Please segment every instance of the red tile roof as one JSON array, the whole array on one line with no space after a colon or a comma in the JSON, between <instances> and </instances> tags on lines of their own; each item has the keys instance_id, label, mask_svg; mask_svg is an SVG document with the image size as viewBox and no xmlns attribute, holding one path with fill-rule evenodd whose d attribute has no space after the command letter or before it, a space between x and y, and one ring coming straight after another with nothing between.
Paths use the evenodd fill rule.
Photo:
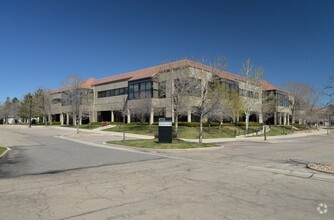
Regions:
<instances>
[{"instance_id":1,"label":"red tile roof","mask_svg":"<svg viewBox=\"0 0 334 220\"><path fill-rule=\"evenodd\" d=\"M86 80L81 83L80 86L81 88L90 89L92 88L92 84L96 81L95 80L94 78L90 78ZM57 93L63 92L68 90L68 89L64 87L65 88L54 89L56 90L50 90L50 93L54 94Z\"/></svg>"},{"instance_id":2,"label":"red tile roof","mask_svg":"<svg viewBox=\"0 0 334 220\"><path fill-rule=\"evenodd\" d=\"M265 80L261 80L261 83L264 88L263 90L266 91L273 90L282 91L280 92L285 92L284 90L270 83Z\"/></svg>"},{"instance_id":3,"label":"red tile roof","mask_svg":"<svg viewBox=\"0 0 334 220\"><path fill-rule=\"evenodd\" d=\"M183 59L185 60L181 60L164 64L157 66L152 67L139 70L133 71L126 73L112 76L96 80L92 78L90 78L83 82L81 86L84 88L90 89L93 86L104 84L117 81L123 80L127 80L131 81L136 80L153 77L157 73L165 70L183 67L190 66L212 72L223 78L234 81L244 81L244 78L238 75L233 74L226 71L216 69L210 66L200 63L187 59ZM264 90L273 90L284 91L284 90L264 80L261 80L261 84L264 86ZM51 91L54 93L66 91L65 87L60 89Z\"/></svg>"},{"instance_id":4,"label":"red tile roof","mask_svg":"<svg viewBox=\"0 0 334 220\"><path fill-rule=\"evenodd\" d=\"M112 76L97 80L92 84L93 86L121 80L127 80L131 81L141 79L153 77L155 74L161 71L176 68L188 66L190 66L209 71L212 71L213 69L212 67L196 62L186 59L184 60L183 60L172 62L165 64L144 69L134 71L123 74L117 75ZM214 72L218 75L224 78L232 80L241 80L243 79L239 76L235 75L228 72L215 69L214 70Z\"/></svg>"}]
</instances>

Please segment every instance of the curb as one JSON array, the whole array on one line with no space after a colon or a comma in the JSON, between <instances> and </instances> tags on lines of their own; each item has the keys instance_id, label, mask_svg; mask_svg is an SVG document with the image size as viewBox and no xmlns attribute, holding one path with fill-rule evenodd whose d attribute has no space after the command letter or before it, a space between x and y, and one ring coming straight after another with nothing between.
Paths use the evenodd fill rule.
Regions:
<instances>
[{"instance_id":1,"label":"curb","mask_svg":"<svg viewBox=\"0 0 334 220\"><path fill-rule=\"evenodd\" d=\"M12 150L10 148L6 147L4 147L8 149L6 150L0 155L0 159L5 156L8 152L8 151Z\"/></svg>"},{"instance_id":2,"label":"curb","mask_svg":"<svg viewBox=\"0 0 334 220\"><path fill-rule=\"evenodd\" d=\"M326 171L318 169L312 168L311 165L313 164L308 164L307 163L306 168L316 171L323 173L330 174L334 175L334 172L330 171Z\"/></svg>"},{"instance_id":3,"label":"curb","mask_svg":"<svg viewBox=\"0 0 334 220\"><path fill-rule=\"evenodd\" d=\"M167 149L159 148L154 148L156 149L148 148L143 148L131 146L121 145L114 144L110 144L106 142L103 142L104 145L114 145L120 147L128 148L133 149L144 152L155 152L159 153L163 152L180 151L186 151L203 150L220 149L224 148L224 145L222 145L214 147L203 147L193 148L175 149L171 149L165 148Z\"/></svg>"}]
</instances>

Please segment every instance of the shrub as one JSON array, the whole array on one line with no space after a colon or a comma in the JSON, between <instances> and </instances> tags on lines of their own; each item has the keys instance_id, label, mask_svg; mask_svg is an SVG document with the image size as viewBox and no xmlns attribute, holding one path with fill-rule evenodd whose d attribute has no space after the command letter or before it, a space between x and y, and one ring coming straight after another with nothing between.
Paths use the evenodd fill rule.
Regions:
<instances>
[{"instance_id":1,"label":"shrub","mask_svg":"<svg viewBox=\"0 0 334 220\"><path fill-rule=\"evenodd\" d=\"M260 127L261 126L262 128L263 124L262 123L254 122L249 122L249 126L252 127ZM244 122L238 122L240 123L236 123L235 125L241 127L245 127L246 125L246 123Z\"/></svg>"}]
</instances>

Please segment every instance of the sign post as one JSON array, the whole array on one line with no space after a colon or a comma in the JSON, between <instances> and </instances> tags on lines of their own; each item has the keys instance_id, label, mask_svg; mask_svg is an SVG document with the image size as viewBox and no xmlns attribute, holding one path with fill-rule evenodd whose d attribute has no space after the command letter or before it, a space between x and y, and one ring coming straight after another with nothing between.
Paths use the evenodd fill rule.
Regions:
<instances>
[{"instance_id":1,"label":"sign post","mask_svg":"<svg viewBox=\"0 0 334 220\"><path fill-rule=\"evenodd\" d=\"M159 123L158 136L158 140L159 144L162 143L172 143L172 119L170 118L159 118Z\"/></svg>"}]
</instances>

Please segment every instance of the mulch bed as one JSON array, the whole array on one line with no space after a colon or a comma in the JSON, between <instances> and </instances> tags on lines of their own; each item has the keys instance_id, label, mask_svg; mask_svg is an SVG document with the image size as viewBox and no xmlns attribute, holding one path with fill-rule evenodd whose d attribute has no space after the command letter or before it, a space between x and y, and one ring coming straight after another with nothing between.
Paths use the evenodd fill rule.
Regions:
<instances>
[{"instance_id":1,"label":"mulch bed","mask_svg":"<svg viewBox=\"0 0 334 220\"><path fill-rule=\"evenodd\" d=\"M323 172L334 174L334 164L317 163L311 163L313 164L308 164L307 167L311 169Z\"/></svg>"}]
</instances>

